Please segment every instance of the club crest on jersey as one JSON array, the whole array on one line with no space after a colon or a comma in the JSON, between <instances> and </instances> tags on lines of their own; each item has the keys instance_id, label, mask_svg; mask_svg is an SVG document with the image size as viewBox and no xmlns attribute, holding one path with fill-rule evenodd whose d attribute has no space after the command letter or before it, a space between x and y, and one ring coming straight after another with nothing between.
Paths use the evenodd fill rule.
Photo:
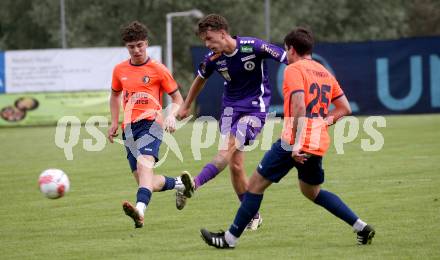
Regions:
<instances>
[{"instance_id":1,"label":"club crest on jersey","mask_svg":"<svg viewBox=\"0 0 440 260\"><path fill-rule=\"evenodd\" d=\"M252 53L253 51L253 47L250 45L242 45L240 48L240 52L245 53Z\"/></svg>"},{"instance_id":2,"label":"club crest on jersey","mask_svg":"<svg viewBox=\"0 0 440 260\"><path fill-rule=\"evenodd\" d=\"M249 71L252 71L255 67L255 63L252 61L248 61L244 63L244 68Z\"/></svg>"},{"instance_id":3,"label":"club crest on jersey","mask_svg":"<svg viewBox=\"0 0 440 260\"><path fill-rule=\"evenodd\" d=\"M150 78L148 76L144 76L142 79L142 81L144 84L148 84L150 82Z\"/></svg>"}]
</instances>

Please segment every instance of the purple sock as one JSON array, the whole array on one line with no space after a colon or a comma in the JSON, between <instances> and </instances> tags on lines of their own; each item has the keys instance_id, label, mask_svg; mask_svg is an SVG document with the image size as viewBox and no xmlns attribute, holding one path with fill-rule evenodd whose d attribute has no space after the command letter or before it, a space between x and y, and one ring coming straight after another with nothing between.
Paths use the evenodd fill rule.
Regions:
<instances>
[{"instance_id":1,"label":"purple sock","mask_svg":"<svg viewBox=\"0 0 440 260\"><path fill-rule=\"evenodd\" d=\"M239 197L240 202L242 202L244 198L245 193L241 194L237 194L238 199ZM255 219L260 217L260 215L258 211L254 216L253 218Z\"/></svg>"},{"instance_id":2,"label":"purple sock","mask_svg":"<svg viewBox=\"0 0 440 260\"><path fill-rule=\"evenodd\" d=\"M205 166L200 173L196 176L194 180L195 182L195 186L196 190L198 188L210 180L216 177L216 176L219 172L219 171L213 164L209 163L205 165Z\"/></svg>"}]
</instances>

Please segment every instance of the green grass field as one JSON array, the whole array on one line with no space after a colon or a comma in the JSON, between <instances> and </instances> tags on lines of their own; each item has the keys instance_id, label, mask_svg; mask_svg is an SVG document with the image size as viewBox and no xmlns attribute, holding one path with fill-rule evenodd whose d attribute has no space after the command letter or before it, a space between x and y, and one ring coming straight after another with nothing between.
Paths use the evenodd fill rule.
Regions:
<instances>
[{"instance_id":1,"label":"green grass field","mask_svg":"<svg viewBox=\"0 0 440 260\"><path fill-rule=\"evenodd\" d=\"M203 227L215 230L228 228L239 205L230 183L228 170L199 190L183 211L175 210L174 192L155 193L146 214L146 222L143 229L135 230L132 221L124 215L121 206L123 200L134 200L137 188L129 170L123 147L117 144L108 145L101 152L86 152L82 147L82 139L90 137L82 126L80 142L74 149L74 159L67 162L62 151L54 143L55 127L6 128L0 130L0 259L287 259L330 258L405 259L414 258L427 259L440 258L440 115L387 116L387 127L378 129L385 137L385 145L380 152L363 152L360 138L368 138L362 127L358 139L344 146L345 155L337 155L334 148L330 149L324 161L326 180L323 187L338 194L363 219L375 226L377 233L371 246L356 246L354 233L346 224L304 198L298 190L295 170L266 192L261 210L264 220L262 228L255 232L245 232L236 250L217 250L206 245L200 238L199 229ZM190 147L192 123L176 133L184 158L183 164L173 155L155 172L171 176L179 175L181 170L189 170L194 176L216 153L216 146L202 150L202 161L194 161ZM47 200L38 190L37 179L41 171L47 168L61 168L68 174L71 181L71 191L63 199ZM264 154L262 150L254 150L246 155L246 168L249 176Z\"/></svg>"}]
</instances>

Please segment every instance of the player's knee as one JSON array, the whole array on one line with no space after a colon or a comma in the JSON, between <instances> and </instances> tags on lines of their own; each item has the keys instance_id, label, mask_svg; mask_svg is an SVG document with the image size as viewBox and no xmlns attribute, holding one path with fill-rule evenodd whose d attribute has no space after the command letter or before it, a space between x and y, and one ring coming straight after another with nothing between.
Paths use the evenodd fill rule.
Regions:
<instances>
[{"instance_id":1,"label":"player's knee","mask_svg":"<svg viewBox=\"0 0 440 260\"><path fill-rule=\"evenodd\" d=\"M231 160L229 163L229 166L231 173L236 174L240 174L243 170L243 164L240 162L235 161Z\"/></svg>"},{"instance_id":2,"label":"player's knee","mask_svg":"<svg viewBox=\"0 0 440 260\"><path fill-rule=\"evenodd\" d=\"M302 194L307 198L312 201L314 201L314 200L316 196L312 195L314 194L309 191L307 191L301 190Z\"/></svg>"},{"instance_id":3,"label":"player's knee","mask_svg":"<svg viewBox=\"0 0 440 260\"><path fill-rule=\"evenodd\" d=\"M144 169L152 169L154 168L155 160L153 156L149 155L140 155L142 156L138 156L137 161L137 166L138 172L143 170Z\"/></svg>"},{"instance_id":4,"label":"player's knee","mask_svg":"<svg viewBox=\"0 0 440 260\"><path fill-rule=\"evenodd\" d=\"M319 192L319 186L301 185L300 184L300 189L303 195L307 198L312 201L314 201L317 196Z\"/></svg>"}]
</instances>

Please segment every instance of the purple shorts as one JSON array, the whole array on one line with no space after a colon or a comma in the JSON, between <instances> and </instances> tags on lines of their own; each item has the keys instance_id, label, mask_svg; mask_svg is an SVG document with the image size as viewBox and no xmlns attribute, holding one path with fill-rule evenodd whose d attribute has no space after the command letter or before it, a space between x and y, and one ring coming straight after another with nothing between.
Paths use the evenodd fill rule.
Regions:
<instances>
[{"instance_id":1,"label":"purple shorts","mask_svg":"<svg viewBox=\"0 0 440 260\"><path fill-rule=\"evenodd\" d=\"M233 111L233 109L228 107L229 108L224 109L219 121L220 133L223 135L231 134L237 138L241 145L251 145L261 131L265 123L267 113L263 112L251 112Z\"/></svg>"}]
</instances>

